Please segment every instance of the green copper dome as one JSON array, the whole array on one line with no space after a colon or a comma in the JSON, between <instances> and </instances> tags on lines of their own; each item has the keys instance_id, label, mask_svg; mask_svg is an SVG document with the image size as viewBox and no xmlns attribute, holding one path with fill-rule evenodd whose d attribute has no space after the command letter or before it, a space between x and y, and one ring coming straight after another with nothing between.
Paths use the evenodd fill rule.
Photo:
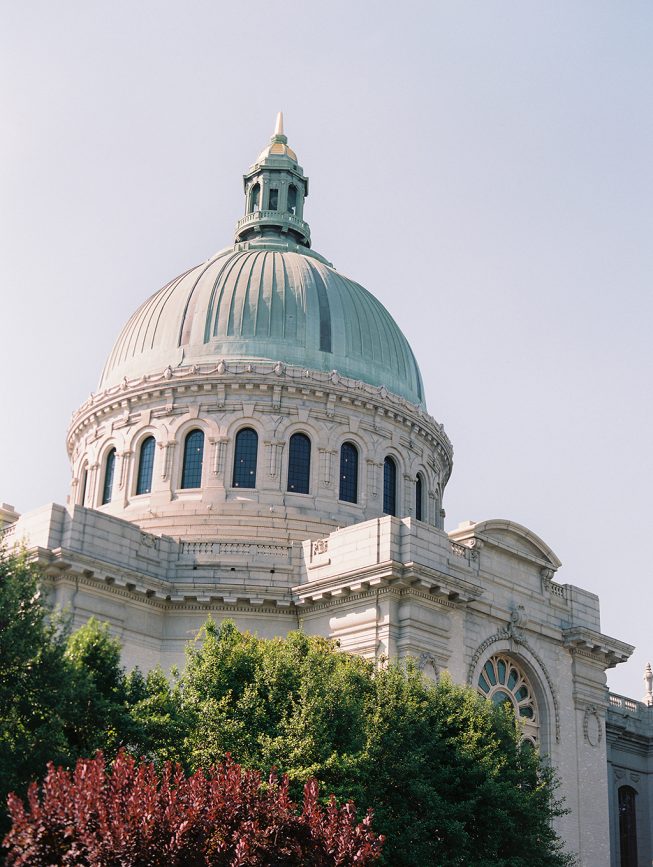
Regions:
<instances>
[{"instance_id":1,"label":"green copper dome","mask_svg":"<svg viewBox=\"0 0 653 867\"><path fill-rule=\"evenodd\" d=\"M103 390L124 380L161 372L168 366L215 363L221 360L278 361L320 371L337 370L341 375L383 387L417 405L424 405L420 372L408 342L386 309L365 288L338 273L325 259L309 249L310 232L303 220L303 203L309 184L286 142L279 122L271 143L245 177L247 213L237 226L237 244L181 275L150 297L128 321L110 354L99 385Z\"/></svg>"}]
</instances>

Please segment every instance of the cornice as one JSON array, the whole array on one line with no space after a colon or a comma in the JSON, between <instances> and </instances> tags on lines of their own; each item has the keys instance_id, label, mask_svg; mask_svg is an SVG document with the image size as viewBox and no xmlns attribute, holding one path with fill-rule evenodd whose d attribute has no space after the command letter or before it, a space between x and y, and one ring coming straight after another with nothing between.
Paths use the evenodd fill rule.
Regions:
<instances>
[{"instance_id":1,"label":"cornice","mask_svg":"<svg viewBox=\"0 0 653 867\"><path fill-rule=\"evenodd\" d=\"M574 626L563 630L563 643L573 655L589 659L600 664L604 668L610 668L629 659L635 648L631 645L585 627Z\"/></svg>"},{"instance_id":2,"label":"cornice","mask_svg":"<svg viewBox=\"0 0 653 867\"><path fill-rule=\"evenodd\" d=\"M389 391L383 386L378 387L340 375L336 370L328 373L277 362L230 362L222 361L217 364L197 365L186 365L174 368L168 366L159 374L152 374L130 380L124 379L122 383L90 397L72 416L67 438L69 450L74 436L93 419L99 420L108 413L118 410L128 411L131 405L153 395L165 393L169 415L176 409L170 399L179 394L195 393L205 395L215 392L219 403L225 403L227 390L246 388L249 392L255 386L272 389L273 403L278 405L281 393L275 394L278 389L291 393L298 390L321 400L330 395L345 405L367 405L377 413L402 421L411 428L412 434L420 433L439 447L450 465L453 454L453 447L442 425L418 406Z\"/></svg>"}]
</instances>

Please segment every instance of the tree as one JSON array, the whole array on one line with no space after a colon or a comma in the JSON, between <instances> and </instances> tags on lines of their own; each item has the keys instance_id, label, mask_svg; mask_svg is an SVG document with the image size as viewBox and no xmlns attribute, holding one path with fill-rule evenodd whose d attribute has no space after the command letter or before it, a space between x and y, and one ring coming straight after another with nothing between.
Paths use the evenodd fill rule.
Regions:
<instances>
[{"instance_id":1,"label":"tree","mask_svg":"<svg viewBox=\"0 0 653 867\"><path fill-rule=\"evenodd\" d=\"M189 649L187 667L179 682L178 694L188 729L183 748L191 767L207 766L229 750L248 768L278 767L288 775L295 797L308 778L315 777L341 800L351 797L374 808L377 825L386 836L385 858L391 865L435 865L559 867L570 863L550 822L564 811L555 797L556 780L534 751L522 746L515 718L468 688L456 686L444 677L437 685L428 685L413 665L378 670L363 658L341 653L333 642L292 632L286 639L263 640L240 632L228 621L220 626L207 622L202 641Z\"/></svg>"},{"instance_id":2,"label":"tree","mask_svg":"<svg viewBox=\"0 0 653 867\"><path fill-rule=\"evenodd\" d=\"M69 683L65 658L65 638L56 624L48 619L48 610L41 595L37 571L28 562L24 554L8 556L0 552L0 796L5 803L8 792L14 790L23 791L29 781L42 774L49 760L64 761L68 754L64 708L69 699Z\"/></svg>"},{"instance_id":3,"label":"tree","mask_svg":"<svg viewBox=\"0 0 653 867\"><path fill-rule=\"evenodd\" d=\"M187 778L178 764L166 763L159 779L153 763L139 763L122 750L109 770L100 752L95 759L78 761L74 774L50 764L40 795L36 784L30 786L27 810L21 799L10 795L9 804L13 825L4 842L8 865L39 867L55 864L89 864L99 867L147 865L151 867L175 867L201 865L307 865L311 867L334 867L338 865L366 865L378 859L384 841L371 830L371 814L358 824L353 803L338 808L333 797L325 810L318 802L318 784L313 780L306 783L301 814L289 796L288 780L272 774L265 787L258 772L244 770L229 758L206 774L201 770Z\"/></svg>"},{"instance_id":4,"label":"tree","mask_svg":"<svg viewBox=\"0 0 653 867\"><path fill-rule=\"evenodd\" d=\"M114 756L121 745L128 745L138 753L147 742L147 726L130 707L130 683L120 664L120 644L109 636L108 627L93 620L72 634L63 616L52 613L43 595L39 571L27 559L24 553L12 554L0 550L0 797L3 805L10 791L24 794L30 781L43 775L48 761L71 766L79 756L90 755L100 748ZM0 814L0 832L7 826L4 810ZM149 695L146 682L145 695Z\"/></svg>"}]
</instances>

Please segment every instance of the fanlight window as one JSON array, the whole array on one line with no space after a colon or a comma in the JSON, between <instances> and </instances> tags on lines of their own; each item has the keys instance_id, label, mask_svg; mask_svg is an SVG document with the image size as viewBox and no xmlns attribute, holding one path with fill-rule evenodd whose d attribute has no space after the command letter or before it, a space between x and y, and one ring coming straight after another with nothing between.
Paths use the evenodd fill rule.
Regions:
<instances>
[{"instance_id":1,"label":"fanlight window","mask_svg":"<svg viewBox=\"0 0 653 867\"><path fill-rule=\"evenodd\" d=\"M340 478L339 499L346 502L357 503L358 485L358 451L355 445L349 442L345 442L341 447L340 456Z\"/></svg>"},{"instance_id":2,"label":"fanlight window","mask_svg":"<svg viewBox=\"0 0 653 867\"><path fill-rule=\"evenodd\" d=\"M385 458L384 465L383 500L383 512L388 515L396 516L396 477L397 475L396 462L389 456Z\"/></svg>"},{"instance_id":3,"label":"fanlight window","mask_svg":"<svg viewBox=\"0 0 653 867\"><path fill-rule=\"evenodd\" d=\"M485 664L478 678L478 688L480 692L497 706L508 704L512 709L522 724L524 738L534 743L538 741L539 727L539 719L537 705L532 687L526 675L511 658L501 655L497 655L490 658Z\"/></svg>"},{"instance_id":4,"label":"fanlight window","mask_svg":"<svg viewBox=\"0 0 653 867\"><path fill-rule=\"evenodd\" d=\"M201 487L204 440L204 434L200 429L195 429L190 432L185 439L183 461L181 489Z\"/></svg>"},{"instance_id":5,"label":"fanlight window","mask_svg":"<svg viewBox=\"0 0 653 867\"><path fill-rule=\"evenodd\" d=\"M250 428L244 428L238 432L235 441L235 448L233 474L233 487L248 488L256 488L256 482L258 438L257 432Z\"/></svg>"},{"instance_id":6,"label":"fanlight window","mask_svg":"<svg viewBox=\"0 0 653 867\"><path fill-rule=\"evenodd\" d=\"M287 488L289 492L309 494L310 476L311 443L309 437L302 433L295 433L290 437L289 448L288 481Z\"/></svg>"},{"instance_id":7,"label":"fanlight window","mask_svg":"<svg viewBox=\"0 0 653 867\"><path fill-rule=\"evenodd\" d=\"M149 436L142 443L140 450L136 490L136 495L151 493L155 448L155 440L153 436Z\"/></svg>"},{"instance_id":8,"label":"fanlight window","mask_svg":"<svg viewBox=\"0 0 653 867\"><path fill-rule=\"evenodd\" d=\"M102 497L102 505L108 504L111 500L112 496L116 456L116 449L112 448L109 452L106 459L103 490Z\"/></svg>"}]
</instances>

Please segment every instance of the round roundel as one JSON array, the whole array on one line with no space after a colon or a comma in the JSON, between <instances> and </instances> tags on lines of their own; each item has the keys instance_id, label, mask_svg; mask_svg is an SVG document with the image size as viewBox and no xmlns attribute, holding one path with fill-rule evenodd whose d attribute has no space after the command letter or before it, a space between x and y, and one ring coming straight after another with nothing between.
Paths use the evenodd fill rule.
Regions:
<instances>
[{"instance_id":1,"label":"round roundel","mask_svg":"<svg viewBox=\"0 0 653 867\"><path fill-rule=\"evenodd\" d=\"M479 692L493 702L494 706L509 705L520 721L526 738L532 740L536 740L539 727L539 720L537 704L531 684L523 670L510 657L502 655L495 655L488 659L479 675L477 684Z\"/></svg>"},{"instance_id":2,"label":"round roundel","mask_svg":"<svg viewBox=\"0 0 653 867\"><path fill-rule=\"evenodd\" d=\"M162 372L168 366L217 364L222 360L281 362L327 373L334 370L346 377L389 390L417 405L424 406L423 388L418 365L406 338L383 305L363 287L340 274L319 253L288 243L285 251L263 241L224 250L205 263L176 278L146 301L127 322L107 360L99 388L110 388L120 382Z\"/></svg>"}]
</instances>

